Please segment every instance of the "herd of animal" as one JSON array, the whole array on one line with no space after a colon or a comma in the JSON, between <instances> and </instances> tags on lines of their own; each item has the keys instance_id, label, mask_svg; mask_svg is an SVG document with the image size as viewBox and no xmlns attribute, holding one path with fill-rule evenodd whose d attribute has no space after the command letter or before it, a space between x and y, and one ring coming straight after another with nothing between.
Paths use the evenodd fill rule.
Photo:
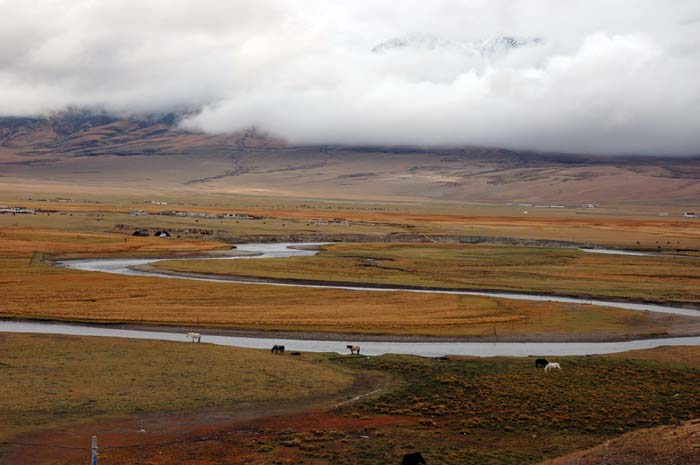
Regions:
<instances>
[{"instance_id":1,"label":"herd of animal","mask_svg":"<svg viewBox=\"0 0 700 465\"><path fill-rule=\"evenodd\" d=\"M555 369L561 370L561 367L559 363L553 362L549 362L547 359L539 358L535 360L535 367L538 368L544 368L544 371L547 372L552 370Z\"/></svg>"},{"instance_id":2,"label":"herd of animal","mask_svg":"<svg viewBox=\"0 0 700 465\"><path fill-rule=\"evenodd\" d=\"M555 369L561 370L560 364L555 362L550 362L546 359L542 358L537 358L535 361L535 368L544 368L544 372L548 372ZM285 345L274 344L271 350L272 354L284 355L285 351ZM186 334L186 338L191 340L191 342L201 342L201 333L190 332ZM357 345L347 345L345 349L349 350L351 355L355 354L360 355L361 347Z\"/></svg>"},{"instance_id":3,"label":"herd of animal","mask_svg":"<svg viewBox=\"0 0 700 465\"><path fill-rule=\"evenodd\" d=\"M427 463L420 452L403 455L402 465L422 465ZM545 372L557 369L557 370L561 370L560 364L556 362L551 362L543 358L537 358L535 361L535 368L543 368ZM285 354L285 345L275 344L271 350L272 354L283 355ZM201 342L201 333L190 332L186 334L186 338L191 340L191 342ZM349 350L351 355L355 354L359 355L361 350L360 346L354 345L347 345L345 349ZM293 355L299 354L297 351Z\"/></svg>"},{"instance_id":4,"label":"herd of animal","mask_svg":"<svg viewBox=\"0 0 700 465\"><path fill-rule=\"evenodd\" d=\"M194 343L201 343L201 334L196 332L189 332L185 335L187 339ZM272 354L284 355L285 351L285 345L274 344L271 350ZM346 348L350 350L350 354L360 354L361 347L357 345L347 345ZM293 352L292 355L299 355L299 352Z\"/></svg>"},{"instance_id":5,"label":"herd of animal","mask_svg":"<svg viewBox=\"0 0 700 465\"><path fill-rule=\"evenodd\" d=\"M535 368L544 368L545 373L555 369L561 370L560 364L555 362L550 362L546 359L542 358L537 358L535 361ZM285 345L274 344L271 350L272 354L284 355L285 351ZM197 343L201 342L201 334L194 332L188 332L185 337L190 340ZM347 345L345 349L349 350L351 355L355 354L360 355L361 347L357 345Z\"/></svg>"}]
</instances>

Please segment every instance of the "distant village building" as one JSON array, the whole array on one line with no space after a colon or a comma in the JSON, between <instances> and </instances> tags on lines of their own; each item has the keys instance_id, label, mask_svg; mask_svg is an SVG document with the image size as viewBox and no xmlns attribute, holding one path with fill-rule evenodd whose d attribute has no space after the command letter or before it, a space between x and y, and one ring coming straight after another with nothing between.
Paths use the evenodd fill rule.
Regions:
<instances>
[{"instance_id":1,"label":"distant village building","mask_svg":"<svg viewBox=\"0 0 700 465\"><path fill-rule=\"evenodd\" d=\"M144 230L136 230L132 235L132 236L139 237L149 237L149 232Z\"/></svg>"},{"instance_id":2,"label":"distant village building","mask_svg":"<svg viewBox=\"0 0 700 465\"><path fill-rule=\"evenodd\" d=\"M696 218L699 216L696 213L692 212L684 212L684 217L689 218Z\"/></svg>"},{"instance_id":3,"label":"distant village building","mask_svg":"<svg viewBox=\"0 0 700 465\"><path fill-rule=\"evenodd\" d=\"M585 204L581 207L586 208L598 208L599 205L598 204L588 203L590 204Z\"/></svg>"},{"instance_id":4,"label":"distant village building","mask_svg":"<svg viewBox=\"0 0 700 465\"><path fill-rule=\"evenodd\" d=\"M4 206L0 206L0 214L33 214L36 212L35 209L28 208L24 207L16 207Z\"/></svg>"},{"instance_id":5,"label":"distant village building","mask_svg":"<svg viewBox=\"0 0 700 465\"><path fill-rule=\"evenodd\" d=\"M162 230L160 231L156 231L154 235L156 237L163 238L167 238L171 237L171 235L168 231Z\"/></svg>"},{"instance_id":6,"label":"distant village building","mask_svg":"<svg viewBox=\"0 0 700 465\"><path fill-rule=\"evenodd\" d=\"M129 212L129 215L136 216L148 216L149 214L147 211L143 210L133 210Z\"/></svg>"},{"instance_id":7,"label":"distant village building","mask_svg":"<svg viewBox=\"0 0 700 465\"><path fill-rule=\"evenodd\" d=\"M239 219L248 220L255 220L264 218L260 216L256 216L244 213L230 213L228 214L220 215L219 218L226 219L234 219L241 220Z\"/></svg>"}]
</instances>

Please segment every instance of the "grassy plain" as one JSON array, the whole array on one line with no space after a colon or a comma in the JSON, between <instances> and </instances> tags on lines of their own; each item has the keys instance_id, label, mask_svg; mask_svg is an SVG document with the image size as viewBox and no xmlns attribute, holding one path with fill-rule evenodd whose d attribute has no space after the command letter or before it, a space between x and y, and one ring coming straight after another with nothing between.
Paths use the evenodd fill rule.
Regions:
<instances>
[{"instance_id":1,"label":"grassy plain","mask_svg":"<svg viewBox=\"0 0 700 465\"><path fill-rule=\"evenodd\" d=\"M0 303L0 314L7 317L84 321L200 325L245 329L307 331L433 336L526 338L552 340L579 337L588 339L609 338L616 339L667 334L682 326L687 331L698 325L695 320L583 305L570 305L547 302L523 302L483 297L320 290L309 293L306 289L199 282L124 276L68 270L41 262L46 257L119 256L163 256L225 248L225 244L211 240L139 238L104 232L85 232L27 228L0 228L0 285L9 290Z\"/></svg>"},{"instance_id":2,"label":"grassy plain","mask_svg":"<svg viewBox=\"0 0 700 465\"><path fill-rule=\"evenodd\" d=\"M490 289L521 292L537 292L594 297L640 300L668 303L700 304L700 260L667 257L596 254L569 248L554 248L488 245L438 244L374 244L341 244L325 246L318 256L271 260L183 261L166 261L155 263L156 267L174 271L291 279L470 289Z\"/></svg>"},{"instance_id":3,"label":"grassy plain","mask_svg":"<svg viewBox=\"0 0 700 465\"><path fill-rule=\"evenodd\" d=\"M438 203L314 201L304 199L205 195L189 198L166 195L130 196L106 194L96 197L87 191L72 198L18 194L7 194L0 204L23 205L47 210L35 215L0 215L0 284L9 290L0 302L0 315L9 317L114 322L202 325L247 329L340 332L375 334L481 337L551 339L577 337L591 339L663 335L682 325L692 331L695 320L584 306L521 302L478 297L316 290L197 282L88 273L56 268L42 262L42 258L63 258L133 256L170 256L225 248L237 238L260 239L354 235L382 238L395 233L410 234L419 239L425 234L481 235L558 240L578 240L587 237L595 244L654 248L656 243L680 241L679 247L700 249L700 222L653 218L647 210L628 213L604 210L562 211L544 208L538 217L516 217L516 207ZM581 259L566 256L567 252L523 248L522 260L539 259L541 274L514 274L510 281L502 272L503 288L514 290L525 285L542 285L548 272L562 274L552 284L561 292L579 292L582 286L566 265ZM344 249L336 245L338 264L349 264L347 271L365 279L413 280L425 283L438 280L435 276L385 269L404 266L398 262L368 260L378 254L392 255L394 249L378 245L368 246L367 257L351 257L353 244ZM651 284L641 284L641 276L627 276L617 282L621 288L608 289L611 295L637 291L640 299L661 289L669 300L690 301L696 297L689 285L680 296L678 287L695 282L692 270L676 274L676 262L669 261L669 270L661 269ZM161 216L132 216L127 213L137 208L150 211L181 210L213 213L250 213L267 217L259 220L230 220ZM450 264L451 246L430 248L424 244L401 246L409 261L425 263L427 268ZM116 229L118 224L141 228L209 229L213 235L187 234L169 240L131 237L127 231ZM285 262L283 266L309 267L328 263L319 259ZM327 225L313 219L347 218L348 223ZM492 284L487 275L471 276L476 285ZM491 259L492 272L514 269ZM604 257L583 257L593 270ZM451 284L461 287L466 278L458 273ZM278 266L274 263L247 262L245 266ZM337 271L331 266L322 270L325 276ZM167 201L168 205L151 204L149 199ZM435 265L419 259L424 252ZM551 258L554 262L549 268L542 260ZM475 248L471 250L512 250Z\"/></svg>"},{"instance_id":4,"label":"grassy plain","mask_svg":"<svg viewBox=\"0 0 700 465\"><path fill-rule=\"evenodd\" d=\"M578 336L589 339L661 335L680 327L687 329L697 328L698 322L682 317L657 315L609 308L541 302L528 302L468 296L318 290L311 293L302 288L215 283L125 276L69 270L33 260L33 251L42 250L46 255L63 254L74 256L82 249L96 255L129 253L143 255L163 250L165 244L170 252L219 247L216 242L130 238L126 243L117 234L77 235L30 230L0 230L0 285L13 291L3 294L0 311L4 317L82 321L146 323L225 327L244 329L337 332L375 334L474 337L494 336L508 338L560 339Z\"/></svg>"},{"instance_id":5,"label":"grassy plain","mask_svg":"<svg viewBox=\"0 0 700 465\"><path fill-rule=\"evenodd\" d=\"M340 199L318 200L288 197L236 196L202 193L173 196L172 191L160 191L129 195L102 190L98 195L86 188L77 193L39 193L43 187L39 185L34 192L0 192L0 205L19 205L57 212L17 216L0 215L0 227L16 227L53 228L65 231L110 231L119 224L135 227L205 228L213 231L213 236L230 242L246 236L275 237L294 235L364 235L368 237L381 237L388 234L410 234L422 239L424 235L491 237L568 241L610 247L672 251L700 251L700 220L680 218L684 209L666 206L614 205L593 209L571 208L534 208L505 205L431 201L417 202L344 200ZM154 215L165 210L179 210L207 213L247 213L266 217L258 220L228 220L162 216ZM150 212L151 216L130 216L128 211L143 210ZM346 219L347 223L329 224L317 220L330 220L334 218ZM164 205L150 203L151 199L168 202ZM666 217L658 217L659 211L672 212Z\"/></svg>"},{"instance_id":6,"label":"grassy plain","mask_svg":"<svg viewBox=\"0 0 700 465\"><path fill-rule=\"evenodd\" d=\"M0 333L0 373L4 381L0 384L0 440L20 432L84 421L137 413L232 409L258 404L302 403L324 396L331 396L348 389L354 377L346 371L328 365L274 356L265 351L197 344L183 343L48 335L31 335Z\"/></svg>"},{"instance_id":7,"label":"grassy plain","mask_svg":"<svg viewBox=\"0 0 700 465\"><path fill-rule=\"evenodd\" d=\"M400 381L396 387L364 401L332 411L318 411L313 414L263 420L234 426L202 443L193 441L149 450L135 449L114 450L104 456L109 463L202 464L214 458L249 464L289 463L349 465L359 463L395 465L407 451L421 450L428 462L455 465L526 465L601 444L626 432L649 426L674 424L700 415L698 347L677 348L694 356L695 362L685 360L673 365L658 362L656 350L637 352L635 359L627 359L624 354L614 357L568 357L559 359L564 371L545 374L542 369L534 369L533 358L471 358L427 359L406 356L360 357L332 357L330 361L340 366L383 371ZM679 456L670 455L664 463L682 463ZM252 439L249 431L257 432Z\"/></svg>"}]
</instances>

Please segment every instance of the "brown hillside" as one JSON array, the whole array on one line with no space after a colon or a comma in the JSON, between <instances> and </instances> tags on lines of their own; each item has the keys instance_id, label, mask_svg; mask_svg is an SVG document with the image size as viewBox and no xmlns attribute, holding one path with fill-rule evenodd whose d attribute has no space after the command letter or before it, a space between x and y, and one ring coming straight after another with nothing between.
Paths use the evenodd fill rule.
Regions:
<instances>
[{"instance_id":1,"label":"brown hillside","mask_svg":"<svg viewBox=\"0 0 700 465\"><path fill-rule=\"evenodd\" d=\"M700 420L693 420L679 425L665 426L634 431L609 441L599 446L563 457L541 463L540 465L695 465L700 464Z\"/></svg>"},{"instance_id":2,"label":"brown hillside","mask_svg":"<svg viewBox=\"0 0 700 465\"><path fill-rule=\"evenodd\" d=\"M124 119L75 111L46 118L0 118L0 186L50 183L73 187L98 185L102 188L125 188L135 191L173 189L229 193L293 196L297 197L414 200L421 199L497 202L514 202L577 205L583 203L621 202L670 203L695 208L700 197L700 158L593 157L471 147L441 148L312 146L292 146L254 130L233 134L211 135L181 130L175 115L136 119Z\"/></svg>"}]
</instances>

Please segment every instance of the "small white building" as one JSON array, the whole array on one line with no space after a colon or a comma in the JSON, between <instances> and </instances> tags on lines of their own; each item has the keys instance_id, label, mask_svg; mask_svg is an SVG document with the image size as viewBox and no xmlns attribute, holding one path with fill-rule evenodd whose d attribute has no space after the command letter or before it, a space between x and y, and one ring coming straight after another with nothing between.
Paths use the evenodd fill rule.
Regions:
<instances>
[{"instance_id":1,"label":"small white building","mask_svg":"<svg viewBox=\"0 0 700 465\"><path fill-rule=\"evenodd\" d=\"M133 210L129 212L129 215L136 216L148 216L149 214L147 211L143 210Z\"/></svg>"}]
</instances>

